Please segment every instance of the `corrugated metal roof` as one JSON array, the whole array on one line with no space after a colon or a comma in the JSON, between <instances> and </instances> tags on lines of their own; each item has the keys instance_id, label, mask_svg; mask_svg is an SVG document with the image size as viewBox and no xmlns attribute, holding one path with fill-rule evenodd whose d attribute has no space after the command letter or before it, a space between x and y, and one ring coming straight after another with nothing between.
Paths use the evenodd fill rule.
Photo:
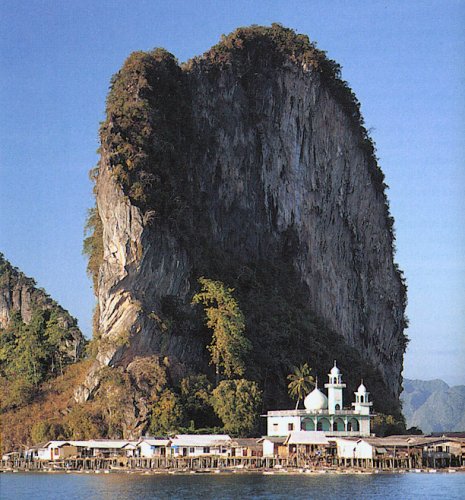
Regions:
<instances>
[{"instance_id":1,"label":"corrugated metal roof","mask_svg":"<svg viewBox=\"0 0 465 500\"><path fill-rule=\"evenodd\" d=\"M197 446L201 447L216 446L220 446L232 443L231 442L231 437L228 435L176 435L174 439L171 440L171 446L189 446L193 447Z\"/></svg>"},{"instance_id":2,"label":"corrugated metal roof","mask_svg":"<svg viewBox=\"0 0 465 500\"><path fill-rule=\"evenodd\" d=\"M232 440L232 446L243 447L260 446L259 442L258 444L259 438L237 438Z\"/></svg>"},{"instance_id":3,"label":"corrugated metal roof","mask_svg":"<svg viewBox=\"0 0 465 500\"><path fill-rule=\"evenodd\" d=\"M329 441L323 432L319 431L294 431L289 434L284 444L293 444L324 445L328 445Z\"/></svg>"},{"instance_id":4,"label":"corrugated metal roof","mask_svg":"<svg viewBox=\"0 0 465 500\"><path fill-rule=\"evenodd\" d=\"M89 440L87 445L83 445L90 448L111 449L117 449L122 448L126 445L130 443L130 441L126 440Z\"/></svg>"},{"instance_id":5,"label":"corrugated metal roof","mask_svg":"<svg viewBox=\"0 0 465 500\"><path fill-rule=\"evenodd\" d=\"M286 439L286 437L274 436L264 436L257 441L262 443L265 439L266 440L270 441L276 444L283 444Z\"/></svg>"},{"instance_id":6,"label":"corrugated metal roof","mask_svg":"<svg viewBox=\"0 0 465 500\"><path fill-rule=\"evenodd\" d=\"M138 443L138 447L141 443L146 443L150 445L151 446L168 446L170 442L170 440L166 439L143 439Z\"/></svg>"}]
</instances>

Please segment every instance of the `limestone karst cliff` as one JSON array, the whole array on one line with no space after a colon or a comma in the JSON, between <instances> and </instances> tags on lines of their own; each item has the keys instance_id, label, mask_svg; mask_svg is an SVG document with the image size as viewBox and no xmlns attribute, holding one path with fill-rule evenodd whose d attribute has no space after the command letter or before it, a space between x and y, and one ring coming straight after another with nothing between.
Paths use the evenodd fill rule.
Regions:
<instances>
[{"instance_id":1,"label":"limestone karst cliff","mask_svg":"<svg viewBox=\"0 0 465 500\"><path fill-rule=\"evenodd\" d=\"M248 376L262 385L267 408L286 403L286 376L294 364L307 361L321 377L336 357L352 389L362 376L372 393L378 395L375 405L380 411L397 412L405 341L406 286L393 259L393 233L382 173L377 164L374 148L363 125L358 102L340 75L340 69L303 36L279 26L240 28L202 55L180 66L172 55L162 49L132 54L114 77L107 102L107 117L101 128L101 158L94 174L96 201L88 247L98 302L95 321L99 365L94 367L77 397L87 399L98 384L98 366L118 366L125 369L135 357L153 354L169 358L172 380L188 372L210 373L207 350L208 336L199 312L190 305L200 275L218 279L233 287L247 320L247 336L253 345L248 362Z\"/></svg>"}]
</instances>

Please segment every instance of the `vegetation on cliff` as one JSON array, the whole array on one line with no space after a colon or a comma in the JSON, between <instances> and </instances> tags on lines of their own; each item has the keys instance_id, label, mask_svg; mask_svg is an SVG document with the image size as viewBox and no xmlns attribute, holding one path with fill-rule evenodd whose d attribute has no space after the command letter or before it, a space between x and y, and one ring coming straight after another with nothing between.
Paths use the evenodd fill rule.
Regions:
<instances>
[{"instance_id":1,"label":"vegetation on cliff","mask_svg":"<svg viewBox=\"0 0 465 500\"><path fill-rule=\"evenodd\" d=\"M211 355L211 363L215 365L217 376L219 375L222 368L226 377L239 376L243 375L245 371L244 357L251 348L250 341L244 336L245 322L243 314L232 294L234 290L226 288L222 282L200 277L199 282L202 290L193 296L192 304L203 304L207 318L207 327L212 330L212 341L208 348Z\"/></svg>"},{"instance_id":2,"label":"vegetation on cliff","mask_svg":"<svg viewBox=\"0 0 465 500\"><path fill-rule=\"evenodd\" d=\"M4 410L21 406L33 400L41 383L46 380L63 374L65 367L82 358L85 341L77 326L77 322L42 290L37 289L34 280L26 276L13 266L0 253L0 293L2 297L3 316L9 318L0 329L0 381L2 392L1 409ZM27 316L22 318L22 312Z\"/></svg>"}]
</instances>

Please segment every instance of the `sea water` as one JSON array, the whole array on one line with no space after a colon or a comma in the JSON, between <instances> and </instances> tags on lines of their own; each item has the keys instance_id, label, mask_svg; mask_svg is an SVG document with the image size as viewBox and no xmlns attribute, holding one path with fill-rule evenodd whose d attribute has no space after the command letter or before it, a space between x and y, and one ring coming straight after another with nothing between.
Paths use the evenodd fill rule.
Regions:
<instances>
[{"instance_id":1,"label":"sea water","mask_svg":"<svg viewBox=\"0 0 465 500\"><path fill-rule=\"evenodd\" d=\"M349 499L354 500L366 498L388 499L465 499L465 473L455 473L439 472L435 473L411 473L398 474L298 474L279 475L241 474L175 474L169 475L161 474L151 475L135 473L130 474L124 473L97 474L93 473L6 473L0 474L0 499L5 500L34 500L115 499L119 500L156 499L216 499L264 499L268 500L283 499Z\"/></svg>"}]
</instances>

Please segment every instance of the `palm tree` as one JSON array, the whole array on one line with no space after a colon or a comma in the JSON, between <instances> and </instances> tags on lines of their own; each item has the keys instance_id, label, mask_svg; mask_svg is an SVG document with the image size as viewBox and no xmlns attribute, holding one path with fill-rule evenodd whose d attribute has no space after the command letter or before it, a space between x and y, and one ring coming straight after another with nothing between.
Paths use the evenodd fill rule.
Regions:
<instances>
[{"instance_id":1,"label":"palm tree","mask_svg":"<svg viewBox=\"0 0 465 500\"><path fill-rule=\"evenodd\" d=\"M300 400L304 398L306 394L308 394L310 390L314 385L314 378L310 375L311 369L306 362L305 364L301 365L298 367L294 367L294 372L286 377L289 381L288 388L289 396L292 398L297 398L296 407L297 410Z\"/></svg>"}]
</instances>

